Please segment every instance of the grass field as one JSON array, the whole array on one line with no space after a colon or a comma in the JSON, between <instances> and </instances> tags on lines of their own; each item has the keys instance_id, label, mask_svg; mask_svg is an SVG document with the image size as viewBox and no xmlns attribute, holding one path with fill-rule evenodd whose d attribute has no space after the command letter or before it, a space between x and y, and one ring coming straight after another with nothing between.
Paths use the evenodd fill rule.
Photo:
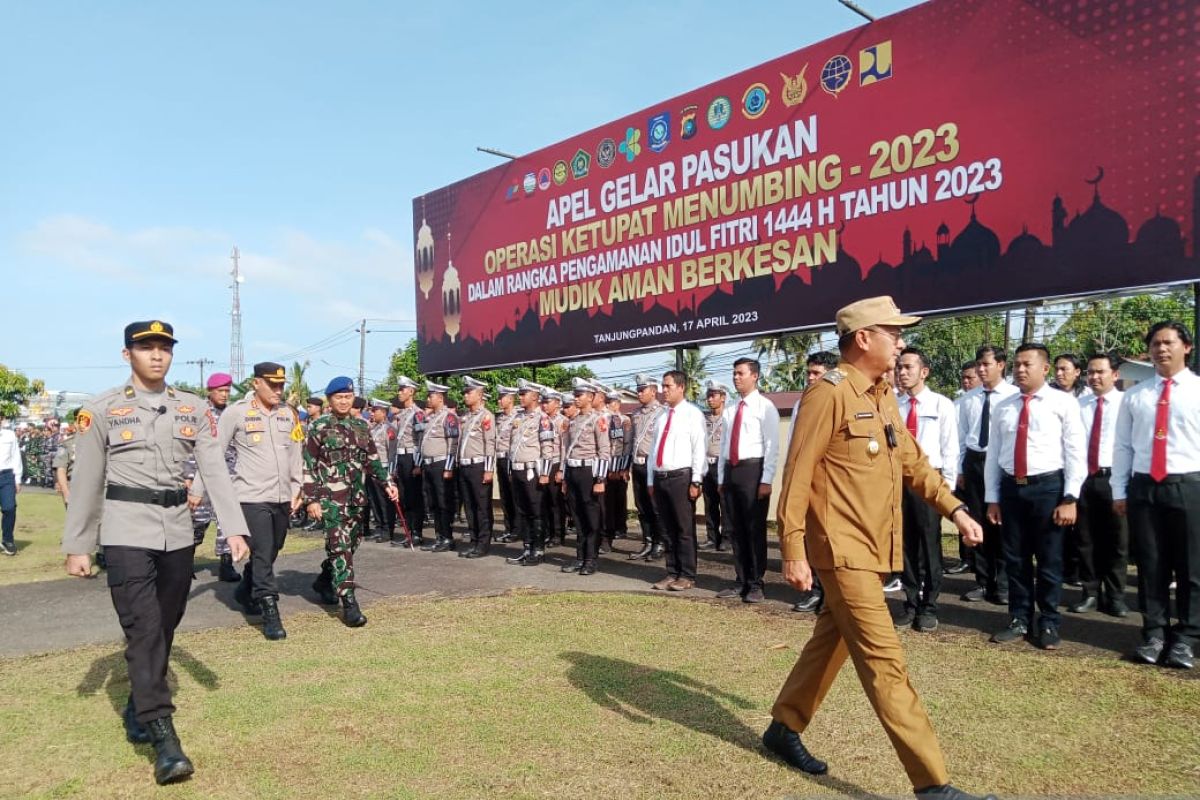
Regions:
<instances>
[{"instance_id":1,"label":"grass field","mask_svg":"<svg viewBox=\"0 0 1200 800\"><path fill-rule=\"evenodd\" d=\"M15 539L18 549L17 557L0 557L0 586L65 578L64 557L60 549L65 512L60 496L56 493L26 488L18 496L18 507ZM292 531L285 546L285 553L301 552L323 547L322 536ZM209 529L205 542L198 551L196 563L198 569L205 569L215 562L212 543L215 532L214 524Z\"/></svg>"},{"instance_id":2,"label":"grass field","mask_svg":"<svg viewBox=\"0 0 1200 800\"><path fill-rule=\"evenodd\" d=\"M150 748L125 744L117 714L128 692L123 656L114 645L1 661L3 757L0 761L0 795L7 797L336 798L777 798L875 793L903 796L910 787L848 664L805 738L811 749L831 762L830 777L812 780L763 758L757 743L775 693L812 626L786 614L640 595L520 594L494 598L382 602L370 608L370 625L351 631L321 612L288 617L289 639L271 644L249 627L178 636L171 670L178 702L177 726L198 771L189 783L155 791L150 774ZM974 636L941 632L931 636L905 635L912 677L934 721L954 779L961 786L1013 795L1200 795L1200 681L1107 659L1073 658L989 647Z\"/></svg>"}]
</instances>

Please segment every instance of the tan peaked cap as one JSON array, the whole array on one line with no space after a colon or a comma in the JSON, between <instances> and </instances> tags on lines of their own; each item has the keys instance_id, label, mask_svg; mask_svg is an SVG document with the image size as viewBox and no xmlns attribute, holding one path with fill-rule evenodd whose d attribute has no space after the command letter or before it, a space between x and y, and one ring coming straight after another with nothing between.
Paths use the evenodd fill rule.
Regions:
<instances>
[{"instance_id":1,"label":"tan peaked cap","mask_svg":"<svg viewBox=\"0 0 1200 800\"><path fill-rule=\"evenodd\" d=\"M878 296L860 300L843 307L836 313L836 330L839 337L864 328L879 325L907 327L917 324L922 317L902 315L891 296Z\"/></svg>"}]
</instances>

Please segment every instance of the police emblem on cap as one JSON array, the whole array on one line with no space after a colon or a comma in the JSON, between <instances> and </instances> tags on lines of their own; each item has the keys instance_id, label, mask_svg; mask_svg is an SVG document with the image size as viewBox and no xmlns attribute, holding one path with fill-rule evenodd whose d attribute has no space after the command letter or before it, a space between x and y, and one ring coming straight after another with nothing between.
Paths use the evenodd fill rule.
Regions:
<instances>
[{"instance_id":1,"label":"police emblem on cap","mask_svg":"<svg viewBox=\"0 0 1200 800\"><path fill-rule=\"evenodd\" d=\"M150 332L157 333L161 333L164 329L162 323L158 321L153 321L149 327Z\"/></svg>"}]
</instances>

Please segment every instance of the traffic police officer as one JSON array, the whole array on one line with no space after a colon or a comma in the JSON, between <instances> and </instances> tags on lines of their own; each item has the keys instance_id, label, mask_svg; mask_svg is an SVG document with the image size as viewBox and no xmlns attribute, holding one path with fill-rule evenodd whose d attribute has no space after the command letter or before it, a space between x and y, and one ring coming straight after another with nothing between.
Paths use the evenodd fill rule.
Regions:
<instances>
[{"instance_id":1,"label":"traffic police officer","mask_svg":"<svg viewBox=\"0 0 1200 800\"><path fill-rule=\"evenodd\" d=\"M523 566L534 566L542 561L545 545L545 529L539 524L538 517L544 494L548 493L551 473L558 449L558 438L550 417L539 408L539 386L521 378L517 387L522 408L511 427L509 441L505 447L509 453L513 496L517 512L515 528L525 541L521 556L507 559L508 563Z\"/></svg>"},{"instance_id":2,"label":"traffic police officer","mask_svg":"<svg viewBox=\"0 0 1200 800\"><path fill-rule=\"evenodd\" d=\"M91 577L91 556L98 543L104 548L111 599L125 634L131 694L124 713L127 738L134 743L152 742L157 753L153 772L160 785L192 775L194 766L183 752L173 725L174 708L166 674L174 632L184 613L192 580L194 541L183 474L184 463L193 452L236 561L247 556L246 529L216 436L216 425L198 396L174 389L165 382L176 342L171 325L157 320L130 323L125 329L123 356L133 371L127 384L95 395L77 415L78 438L63 540L68 575Z\"/></svg>"},{"instance_id":3,"label":"traffic police officer","mask_svg":"<svg viewBox=\"0 0 1200 800\"><path fill-rule=\"evenodd\" d=\"M495 478L499 488L501 504L504 515L504 534L497 539L502 542L511 542L518 538L516 530L516 511L511 479L511 462L508 449L512 433L512 427L518 415L517 402L518 388L500 385L497 388L499 413L496 417L497 438L497 466Z\"/></svg>"},{"instance_id":4,"label":"traffic police officer","mask_svg":"<svg viewBox=\"0 0 1200 800\"><path fill-rule=\"evenodd\" d=\"M629 416L621 412L621 393L607 387L604 394L607 408L611 458L604 497L605 513L605 539L600 550L611 549L613 540L627 536L628 480L632 441L632 422Z\"/></svg>"},{"instance_id":5,"label":"traffic police officer","mask_svg":"<svg viewBox=\"0 0 1200 800\"><path fill-rule=\"evenodd\" d=\"M496 463L497 439L495 417L484 403L486 383L467 375L464 379L464 401L468 411L460 420L457 456L459 486L462 493L471 545L469 549L459 553L460 557L479 558L489 553L492 535L491 496Z\"/></svg>"},{"instance_id":6,"label":"traffic police officer","mask_svg":"<svg viewBox=\"0 0 1200 800\"><path fill-rule=\"evenodd\" d=\"M421 549L434 552L444 552L456 549L451 526L457 505L454 481L454 472L459 434L459 420L455 412L445 406L445 396L450 387L426 380L428 410L419 450L419 460L426 486L429 491L430 507L437 539Z\"/></svg>"},{"instance_id":7,"label":"traffic police officer","mask_svg":"<svg viewBox=\"0 0 1200 800\"><path fill-rule=\"evenodd\" d=\"M726 537L721 523L728 525L728 518L723 519L721 503L722 498L718 470L718 463L721 452L724 429L723 414L729 391L725 385L715 380L709 380L706 385L706 401L710 412L705 416L706 430L706 470L703 477L703 491L707 540L697 548L703 550L723 550Z\"/></svg>"},{"instance_id":8,"label":"traffic police officer","mask_svg":"<svg viewBox=\"0 0 1200 800\"><path fill-rule=\"evenodd\" d=\"M424 490L418 452L425 425L425 413L417 405L414 398L418 385L407 376L400 376L397 382L397 396L401 409L391 423L395 432L395 461L392 467L400 492L400 504L415 546L422 546L425 511ZM393 540L392 545L400 545L399 540Z\"/></svg>"},{"instance_id":9,"label":"traffic police officer","mask_svg":"<svg viewBox=\"0 0 1200 800\"><path fill-rule=\"evenodd\" d=\"M814 567L820 574L827 604L772 709L773 720L763 737L765 746L792 766L813 774L825 774L828 766L811 755L798 737L811 721L847 656L853 660L863 687L900 758L918 797L970 798L949 784L942 754L928 718L908 678L899 639L884 599L883 585L902 564L902 487L907 486L953 521L968 544L982 541L982 530L929 463L900 418L895 397L887 381L903 345L902 330L920 319L902 315L889 296L861 300L839 310L836 318L842 362L807 390L789 449L780 503L781 545L784 578L797 590L808 591Z\"/></svg>"},{"instance_id":10,"label":"traffic police officer","mask_svg":"<svg viewBox=\"0 0 1200 800\"><path fill-rule=\"evenodd\" d=\"M595 573L600 532L599 506L607 478L610 449L606 417L594 412L591 403L596 388L585 379L577 377L573 379L573 392L580 411L571 421L563 454L565 470L565 486L571 501L577 528L577 551L575 563L564 566L561 571L590 575Z\"/></svg>"},{"instance_id":11,"label":"traffic police officer","mask_svg":"<svg viewBox=\"0 0 1200 800\"><path fill-rule=\"evenodd\" d=\"M555 436L554 449L551 459L548 489L542 493L542 506L540 510L542 529L541 541L547 548L562 543L565 537L566 497L563 485L564 476L563 472L562 453L569 421L561 412L565 395L547 387L542 387L540 396L542 409L550 419ZM566 395L570 400L574 401L573 395Z\"/></svg>"},{"instance_id":12,"label":"traffic police officer","mask_svg":"<svg viewBox=\"0 0 1200 800\"><path fill-rule=\"evenodd\" d=\"M217 422L218 442L223 452L232 445L236 454L232 480L250 535L251 560L243 572L235 597L249 614L262 613L264 636L272 641L287 638L278 609L278 591L274 571L274 563L286 540L291 514L299 507L303 473L303 450L304 436L296 411L282 401L287 372L282 365L270 361L254 365L253 392L228 407ZM197 475L190 490L193 501L198 503L204 492L203 475Z\"/></svg>"},{"instance_id":13,"label":"traffic police officer","mask_svg":"<svg viewBox=\"0 0 1200 800\"><path fill-rule=\"evenodd\" d=\"M664 409L657 399L657 382L653 377L640 373L634 378L640 407L632 412L633 442L630 451L632 463L630 469L634 489L633 494L643 539L643 548L629 556L630 560L637 559L653 560L662 556L662 538L658 515L647 488L647 466L655 422Z\"/></svg>"}]
</instances>

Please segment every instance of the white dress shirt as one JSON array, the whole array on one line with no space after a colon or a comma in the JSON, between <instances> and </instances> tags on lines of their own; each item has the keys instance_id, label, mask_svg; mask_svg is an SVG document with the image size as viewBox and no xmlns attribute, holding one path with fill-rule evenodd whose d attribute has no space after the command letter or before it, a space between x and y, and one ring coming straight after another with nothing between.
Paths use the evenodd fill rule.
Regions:
<instances>
[{"instance_id":1,"label":"white dress shirt","mask_svg":"<svg viewBox=\"0 0 1200 800\"><path fill-rule=\"evenodd\" d=\"M958 473L962 473L962 459L968 449L981 453L984 449L979 446L980 425L985 391L991 391L989 407L989 415L993 415L1000 401L1019 392L1016 386L1002 380L994 389L989 390L983 385L978 386L957 399L960 453Z\"/></svg>"},{"instance_id":2,"label":"white dress shirt","mask_svg":"<svg viewBox=\"0 0 1200 800\"><path fill-rule=\"evenodd\" d=\"M659 415L655 423L653 442L647 461L647 486L653 486L656 471L666 472L686 468L691 470L690 483L700 483L707 469L706 450L707 430L703 413L693 404L685 400L673 407L667 405L664 412ZM664 432L666 437L661 466L658 462L658 452L663 443Z\"/></svg>"},{"instance_id":3,"label":"white dress shirt","mask_svg":"<svg viewBox=\"0 0 1200 800\"><path fill-rule=\"evenodd\" d=\"M1133 473L1149 474L1157 404L1165 378L1156 375L1153 380L1142 381L1125 393L1116 427L1111 484L1114 500L1124 500L1129 479ZM1200 471L1200 377L1185 368L1170 379L1174 381L1170 393L1166 453L1168 474L1181 474Z\"/></svg>"},{"instance_id":4,"label":"white dress shirt","mask_svg":"<svg viewBox=\"0 0 1200 800\"><path fill-rule=\"evenodd\" d=\"M779 447L779 414L773 403L756 390L732 403L724 411L725 428L718 465L718 480L724 480L726 463L729 459L729 451L734 424L739 406L744 404L739 437L739 460L758 458L763 458L763 472L760 483L772 485L777 466Z\"/></svg>"},{"instance_id":5,"label":"white dress shirt","mask_svg":"<svg viewBox=\"0 0 1200 800\"><path fill-rule=\"evenodd\" d=\"M960 456L956 405L948 398L924 387L916 396L917 430L917 442L925 453L931 466L940 471L951 489L955 488L958 461ZM912 397L907 392L898 398L901 423L907 425Z\"/></svg>"},{"instance_id":6,"label":"white dress shirt","mask_svg":"<svg viewBox=\"0 0 1200 800\"><path fill-rule=\"evenodd\" d=\"M1112 468L1113 460L1116 425L1124 394L1114 388L1104 395L1083 394L1078 397L1085 438L1085 464L1090 448L1092 432L1098 400L1102 396L1103 404L1099 444L1098 463L1099 468Z\"/></svg>"},{"instance_id":7,"label":"white dress shirt","mask_svg":"<svg viewBox=\"0 0 1200 800\"><path fill-rule=\"evenodd\" d=\"M12 469L14 473L15 483L19 486L23 478L23 467L19 441L14 431L4 427L0 432L0 470Z\"/></svg>"},{"instance_id":8,"label":"white dress shirt","mask_svg":"<svg viewBox=\"0 0 1200 800\"><path fill-rule=\"evenodd\" d=\"M1029 406L1029 420L1026 451L1027 476L1034 476L1059 470L1064 472L1064 494L1078 497L1086 472L1086 444L1077 398L1044 384L1034 394ZM1016 394L1011 394L991 409L991 426L985 469L985 503L999 503L1002 473L1013 475L1017 428L1023 405L1022 395L1019 389Z\"/></svg>"}]
</instances>

